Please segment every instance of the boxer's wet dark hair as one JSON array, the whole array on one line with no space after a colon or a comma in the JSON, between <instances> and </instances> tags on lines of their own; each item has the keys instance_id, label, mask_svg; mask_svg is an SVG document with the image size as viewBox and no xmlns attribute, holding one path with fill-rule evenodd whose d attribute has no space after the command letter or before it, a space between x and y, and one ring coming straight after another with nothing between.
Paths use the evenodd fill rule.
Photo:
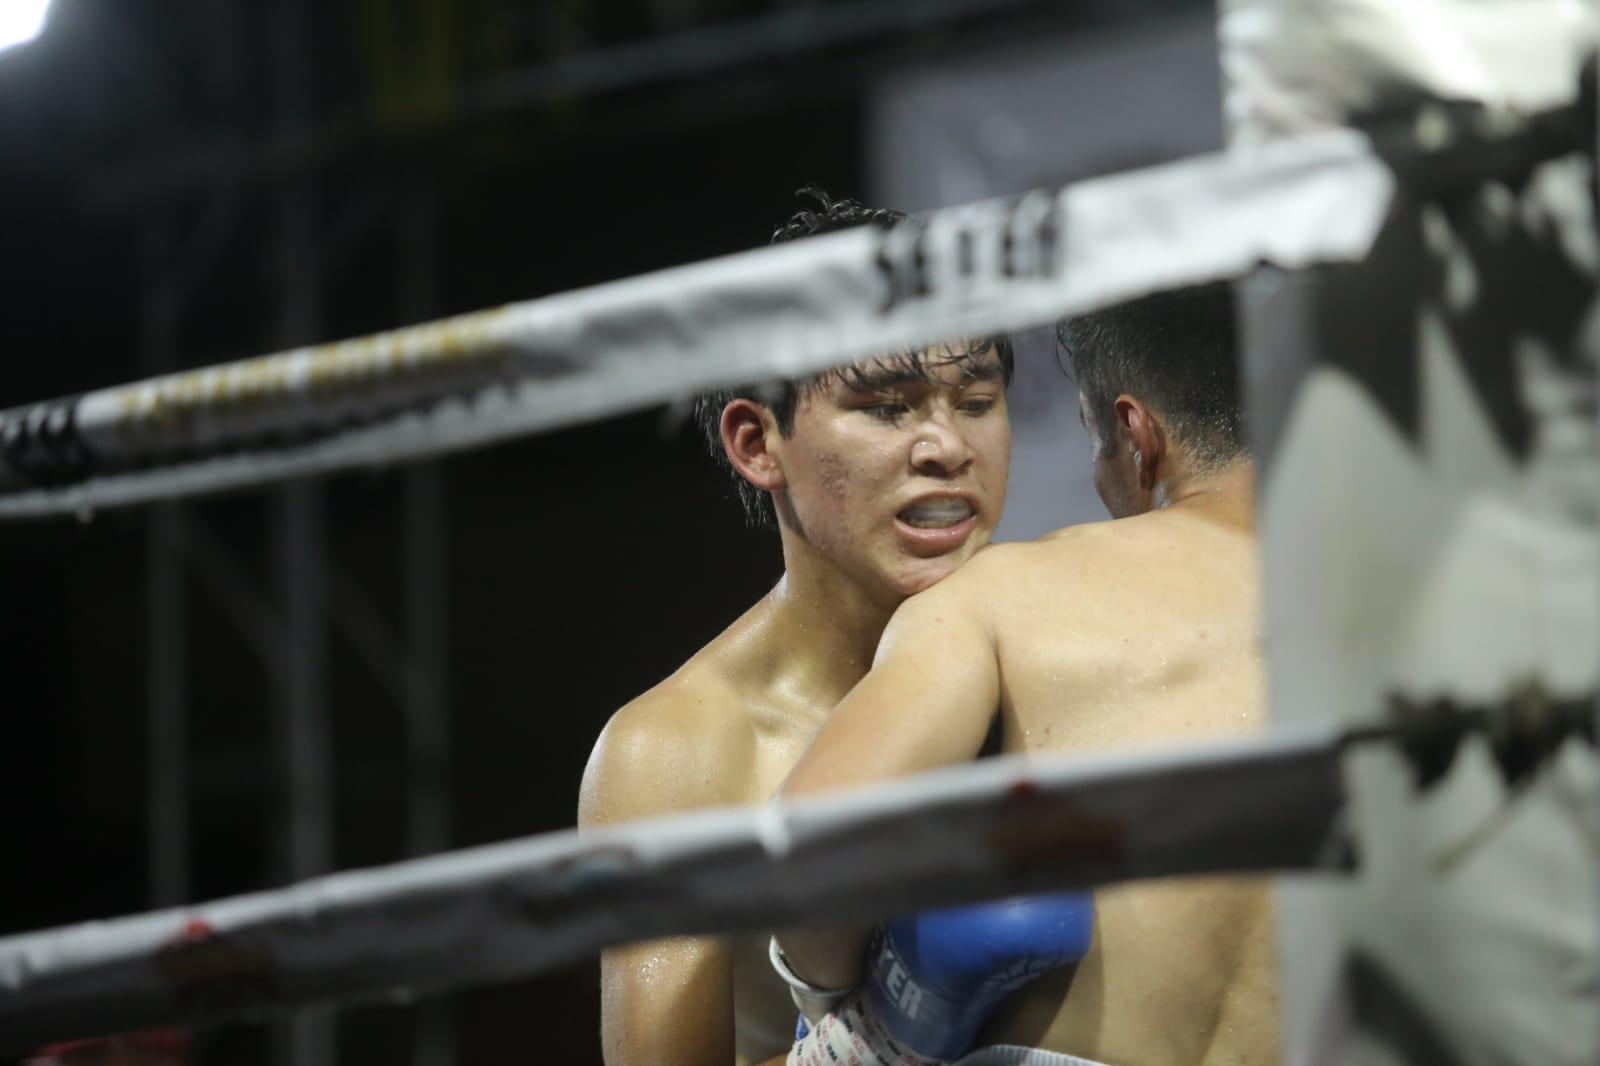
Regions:
<instances>
[{"instance_id":1,"label":"boxer's wet dark hair","mask_svg":"<svg viewBox=\"0 0 1600 1066\"><path fill-rule=\"evenodd\" d=\"M953 365L975 380L1000 380L1008 387L1013 377L1014 355L1010 338L1004 334L952 344L924 351L893 353L806 378L752 384L701 394L694 403L694 417L710 455L731 477L750 525L776 527L776 512L769 494L755 487L734 470L723 449L720 430L721 413L734 399L748 399L765 405L772 412L780 432L786 437L793 433L796 411L802 398L836 380L853 389L874 390L907 380L929 380L932 373ZM868 207L853 199L835 200L817 186L805 186L795 194L816 201L817 208L799 210L772 234L770 243L777 244L866 225L887 228L909 218L905 213L891 209Z\"/></svg>"},{"instance_id":2,"label":"boxer's wet dark hair","mask_svg":"<svg viewBox=\"0 0 1600 1066\"><path fill-rule=\"evenodd\" d=\"M1247 451L1240 394L1237 321L1232 285L1222 282L1159 293L1063 321L1057 326L1058 358L1080 389L1105 443L1113 429L1113 405L1120 394L1135 396L1158 411L1171 434L1202 467L1215 468Z\"/></svg>"}]
</instances>

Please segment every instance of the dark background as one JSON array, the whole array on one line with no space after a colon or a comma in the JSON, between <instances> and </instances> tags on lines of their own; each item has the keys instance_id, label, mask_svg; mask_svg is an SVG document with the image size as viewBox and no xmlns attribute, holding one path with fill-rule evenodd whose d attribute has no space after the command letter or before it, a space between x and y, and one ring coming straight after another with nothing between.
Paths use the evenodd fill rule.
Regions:
<instances>
[{"instance_id":1,"label":"dark background","mask_svg":"<svg viewBox=\"0 0 1600 1066\"><path fill-rule=\"evenodd\" d=\"M812 181L839 195L864 196L864 95L885 72L1112 18L1120 4L823 0L332 0L325 2L59 0L42 40L0 55L0 407L545 294L756 246L799 205L793 190ZM166 585L149 577L158 531L150 509L0 529L0 634L9 682L0 716L0 934L142 910L172 894L195 901L289 882L295 747L284 731L285 683L261 639L293 614L286 494L268 489L185 505L177 522L191 532ZM439 644L425 665L448 720L448 757L437 755L450 848L571 826L583 761L608 714L673 669L763 592L782 570L775 535L745 529L730 491L705 460L677 410L658 410L429 463L443 516L427 545L441 593L429 606ZM319 623L330 750L328 867L341 869L402 859L415 765L402 712L345 611ZM301 493L317 517L318 586L338 589L390 637L415 632L406 470L340 476ZM536 980L446 997L443 1062L598 1062L596 973L592 963ZM344 1012L331 1029L336 1054L310 1052L284 1029L240 1025L201 1035L200 1062L413 1062L413 1009L381 1006ZM186 713L180 788L187 870L176 890L152 871L151 648L174 623Z\"/></svg>"}]
</instances>

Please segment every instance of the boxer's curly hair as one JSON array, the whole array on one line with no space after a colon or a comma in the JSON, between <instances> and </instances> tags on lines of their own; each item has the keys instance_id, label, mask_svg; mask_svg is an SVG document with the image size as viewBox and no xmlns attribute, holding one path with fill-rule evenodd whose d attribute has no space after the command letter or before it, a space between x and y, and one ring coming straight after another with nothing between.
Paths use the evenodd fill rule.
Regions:
<instances>
[{"instance_id":1,"label":"boxer's curly hair","mask_svg":"<svg viewBox=\"0 0 1600 1066\"><path fill-rule=\"evenodd\" d=\"M1247 451L1240 391L1236 311L1231 283L1219 282L1159 293L1065 320L1057 325L1058 362L1077 384L1092 414L1103 445L1109 441L1113 428L1113 407L1117 396L1125 393L1138 397L1160 412L1173 436L1203 468L1215 469Z\"/></svg>"},{"instance_id":2,"label":"boxer's curly hair","mask_svg":"<svg viewBox=\"0 0 1600 1066\"><path fill-rule=\"evenodd\" d=\"M953 346L936 357L920 351L896 353L869 359L865 362L805 378L751 384L709 392L696 398L693 415L710 456L730 475L750 526L776 528L776 513L770 495L750 484L733 468L723 448L720 429L721 414L729 402L747 398L770 408L780 431L786 438L793 433L795 414L802 397L836 379L856 388L871 389L886 376L902 377L908 374L926 380L932 371L954 364L977 377L984 375L984 359L992 350L998 359L1004 384L1009 387L1015 366L1011 339L1003 334L968 341L959 351ZM814 200L818 208L799 210L773 232L769 243L778 244L866 225L888 228L910 217L894 209L868 207L853 199L832 199L823 189L810 184L796 191L796 195Z\"/></svg>"},{"instance_id":3,"label":"boxer's curly hair","mask_svg":"<svg viewBox=\"0 0 1600 1066\"><path fill-rule=\"evenodd\" d=\"M874 225L887 228L908 218L904 212L888 208L870 208L853 199L834 200L820 187L808 185L796 191L796 196L807 196L817 201L821 211L803 209L796 212L772 233L769 243L776 244L864 225Z\"/></svg>"}]
</instances>

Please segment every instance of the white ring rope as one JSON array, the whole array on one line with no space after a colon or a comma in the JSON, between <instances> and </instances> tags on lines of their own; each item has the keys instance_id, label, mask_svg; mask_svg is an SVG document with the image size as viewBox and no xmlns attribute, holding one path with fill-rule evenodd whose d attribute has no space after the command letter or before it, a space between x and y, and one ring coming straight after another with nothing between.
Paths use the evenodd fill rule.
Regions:
<instances>
[{"instance_id":1,"label":"white ring rope","mask_svg":"<svg viewBox=\"0 0 1600 1066\"><path fill-rule=\"evenodd\" d=\"M584 832L566 831L313 880L284 889L0 939L0 1051L21 1050L51 1039L264 1012L321 1002L395 997L542 972L590 956L605 945L672 934L764 930L783 925L876 918L896 910L1038 890L1098 885L1135 878L1222 871L1342 868L1336 820L1343 803L1339 733L1310 730L1250 740L1086 758L995 759L783 807L698 812Z\"/></svg>"},{"instance_id":2,"label":"white ring rope","mask_svg":"<svg viewBox=\"0 0 1600 1066\"><path fill-rule=\"evenodd\" d=\"M713 386L807 374L869 354L1034 325L1163 289L1241 275L1263 261L1291 268L1362 259L1383 222L1395 183L1364 134L1340 130L1242 152L1224 153L933 213L924 226L857 230L750 252L388 333L185 372L0 413L0 519L60 515L233 488L464 449L669 401Z\"/></svg>"}]
</instances>

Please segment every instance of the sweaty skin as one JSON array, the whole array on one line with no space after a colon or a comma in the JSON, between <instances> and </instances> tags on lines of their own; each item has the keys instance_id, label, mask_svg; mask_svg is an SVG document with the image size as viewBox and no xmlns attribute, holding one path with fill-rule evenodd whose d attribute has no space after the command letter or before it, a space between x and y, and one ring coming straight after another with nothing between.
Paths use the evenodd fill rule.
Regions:
<instances>
[{"instance_id":1,"label":"sweaty skin","mask_svg":"<svg viewBox=\"0 0 1600 1066\"><path fill-rule=\"evenodd\" d=\"M825 725L782 789L785 797L855 786L973 758L998 707L1007 752L1089 751L1248 734L1265 726L1251 461L1243 457L1217 471L1194 474L1149 411L1133 401L1133 434L1120 433L1097 459L1096 483L1117 521L1067 528L1033 543L993 546L948 580L906 602L887 626L872 669ZM1214 1066L1278 1062L1278 1017L1270 892L1266 880L1240 877L1152 881L1099 890L1094 943L1080 966L1046 977L1011 1000L981 1034L979 1044L1010 1043L1064 1052L1116 1066ZM778 936L796 973L823 987L844 987L858 980L862 930L784 932Z\"/></svg>"},{"instance_id":2,"label":"sweaty skin","mask_svg":"<svg viewBox=\"0 0 1600 1066\"><path fill-rule=\"evenodd\" d=\"M789 591L780 585L669 679L620 710L607 726L591 758L580 799L580 825L592 826L709 806L759 804L770 796L830 710L826 689L836 686L841 694L849 685L814 675L804 658L786 653L791 637L806 638L784 603ZM767 964L765 937L682 937L623 946L602 953L602 1040L607 1064L761 1062L789 1045L796 1015L786 990ZM871 649L840 648L836 662L862 673Z\"/></svg>"},{"instance_id":3,"label":"sweaty skin","mask_svg":"<svg viewBox=\"0 0 1600 1066\"><path fill-rule=\"evenodd\" d=\"M801 400L790 437L780 435L766 408L737 400L723 414L723 440L736 469L774 496L786 573L775 588L673 675L617 712L604 730L586 769L580 799L579 826L595 826L710 806L759 804L769 799L832 709L865 673L884 625L899 602L947 576L988 542L1004 502L1009 444L1003 381L973 377L946 368L931 381L883 379L862 390L836 381ZM608 1066L783 1062L792 1041L797 1010L766 959L766 937L681 937L625 946L602 953L602 1044ZM958 496L969 503L973 516L953 530L923 530L902 521L908 504Z\"/></svg>"}]
</instances>

